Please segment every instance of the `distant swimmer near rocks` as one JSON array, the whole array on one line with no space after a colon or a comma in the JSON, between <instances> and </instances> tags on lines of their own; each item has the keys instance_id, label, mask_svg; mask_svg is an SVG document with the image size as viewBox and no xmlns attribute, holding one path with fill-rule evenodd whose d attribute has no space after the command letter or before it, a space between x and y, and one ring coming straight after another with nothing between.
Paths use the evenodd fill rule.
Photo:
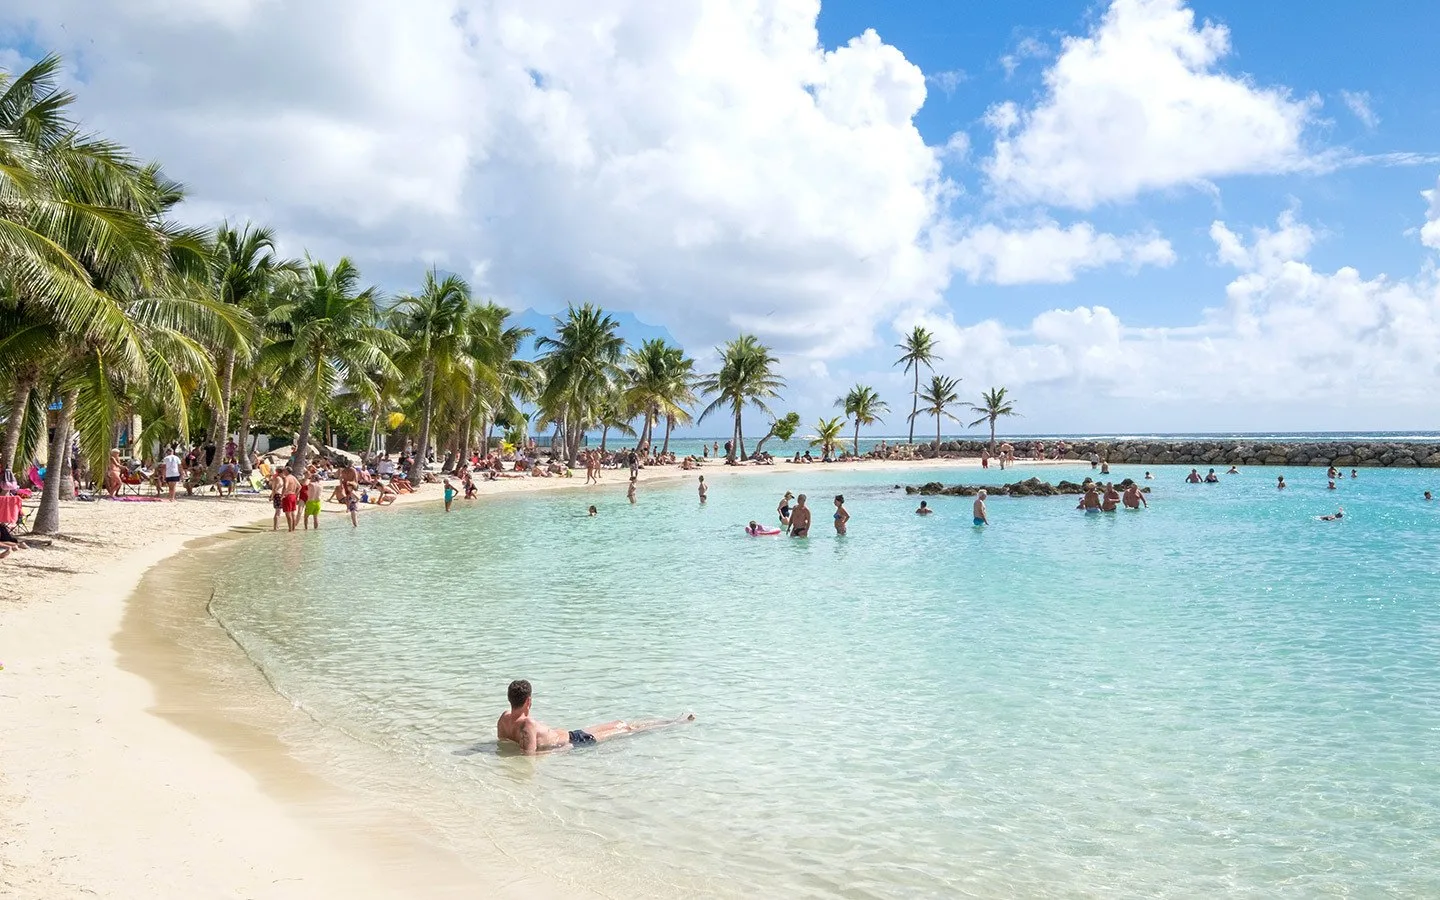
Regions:
<instances>
[{"instance_id":1,"label":"distant swimmer near rocks","mask_svg":"<svg viewBox=\"0 0 1440 900\"><path fill-rule=\"evenodd\" d=\"M525 755L530 756L594 744L619 736L635 734L695 721L694 714L688 714L669 720L652 720L633 722L619 720L568 731L548 726L531 717L532 686L527 680L515 680L510 683L507 692L510 708L501 715L497 723L497 736L500 741L517 744Z\"/></svg>"}]
</instances>

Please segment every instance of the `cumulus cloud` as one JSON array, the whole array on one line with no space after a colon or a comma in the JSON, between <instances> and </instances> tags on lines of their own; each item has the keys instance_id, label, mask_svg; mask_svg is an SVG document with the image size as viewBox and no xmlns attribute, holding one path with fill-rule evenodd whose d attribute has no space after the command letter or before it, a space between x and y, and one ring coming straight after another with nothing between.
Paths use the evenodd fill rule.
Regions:
<instances>
[{"instance_id":1,"label":"cumulus cloud","mask_svg":"<svg viewBox=\"0 0 1440 900\"><path fill-rule=\"evenodd\" d=\"M1427 201L1426 221L1420 230L1420 237L1423 245L1432 249L1440 249L1440 179L1437 179L1437 187L1420 192L1422 197Z\"/></svg>"},{"instance_id":2,"label":"cumulus cloud","mask_svg":"<svg viewBox=\"0 0 1440 900\"><path fill-rule=\"evenodd\" d=\"M968 79L967 73L958 69L951 69L928 74L926 80L934 85L948 97L953 95L959 86Z\"/></svg>"},{"instance_id":3,"label":"cumulus cloud","mask_svg":"<svg viewBox=\"0 0 1440 900\"><path fill-rule=\"evenodd\" d=\"M964 272L972 283L983 282L1005 285L1036 283L1064 283L1073 281L1080 271L1124 263L1135 269L1145 265L1168 266L1175 261L1175 254L1169 242L1156 234L1115 235L1097 232L1090 223L1077 223L1063 228L1051 220L1034 226L1009 229L991 223L983 224L966 233L955 245L953 259L957 269Z\"/></svg>"},{"instance_id":4,"label":"cumulus cloud","mask_svg":"<svg viewBox=\"0 0 1440 900\"><path fill-rule=\"evenodd\" d=\"M1373 129L1379 124L1379 117L1372 108L1369 92L1356 92L1343 89L1340 93L1342 101L1352 113L1366 128Z\"/></svg>"},{"instance_id":5,"label":"cumulus cloud","mask_svg":"<svg viewBox=\"0 0 1440 900\"><path fill-rule=\"evenodd\" d=\"M194 217L254 217L278 228L292 252L353 253L367 273L402 288L414 280L417 259L483 278L480 289L519 306L593 300L668 322L681 338L701 345L752 328L783 351L841 353L867 343L874 325L904 306L935 302L950 278L940 148L927 147L911 120L926 98L926 77L871 30L828 52L816 34L819 0L764 0L660 4L630 0L415 0L401 14L382 0L317 0L313 2L152 0L143 4L100 4L74 0L15 0L0 20L75 61L86 124L157 159L191 187Z\"/></svg>"},{"instance_id":6,"label":"cumulus cloud","mask_svg":"<svg viewBox=\"0 0 1440 900\"><path fill-rule=\"evenodd\" d=\"M1286 89L1259 87L1244 77L1221 72L1217 66L1230 52L1229 31L1222 25L1197 21L1181 0L1115 0L1088 36L1066 38L1058 57L1045 74L1045 91L1034 106L1024 110L1008 102L992 109L986 120L997 133L993 156L984 165L992 185L1000 198L1016 202L1041 202L1086 210L1106 201L1127 200L1145 191L1198 183L1221 176L1294 170L1313 166L1301 142L1314 107L1311 101L1294 99Z\"/></svg>"},{"instance_id":7,"label":"cumulus cloud","mask_svg":"<svg viewBox=\"0 0 1440 900\"><path fill-rule=\"evenodd\" d=\"M1225 290L1224 304L1206 310L1194 324L1181 327L1144 328L1128 325L1104 305L1046 311L1018 330L990 319L966 326L944 312L919 312L895 321L897 329L921 323L935 330L950 368L974 384L1002 384L1034 394L1068 388L1132 401L1215 402L1250 405L1279 402L1334 403L1350 408L1367 400L1393 407L1419 408L1431 403L1440 366L1440 285L1431 269L1412 279L1366 278L1350 266L1324 273L1303 260L1317 235L1292 212L1282 214L1274 227L1252 229L1247 237L1218 221L1210 228L1219 261L1238 271Z\"/></svg>"}]
</instances>

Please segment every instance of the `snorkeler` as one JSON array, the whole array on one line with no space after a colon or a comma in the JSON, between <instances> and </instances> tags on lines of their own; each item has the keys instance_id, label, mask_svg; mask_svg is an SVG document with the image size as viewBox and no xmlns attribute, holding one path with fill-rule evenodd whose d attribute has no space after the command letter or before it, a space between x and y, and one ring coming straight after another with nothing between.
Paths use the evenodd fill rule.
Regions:
<instances>
[{"instance_id":1,"label":"snorkeler","mask_svg":"<svg viewBox=\"0 0 1440 900\"><path fill-rule=\"evenodd\" d=\"M689 714L670 720L654 720L631 723L619 720L570 731L550 727L530 717L532 693L531 684L524 679L510 682L507 693L510 709L501 714L497 723L498 740L517 743L526 756L598 743L617 736L635 734L660 728L694 721L694 714Z\"/></svg>"}]
</instances>

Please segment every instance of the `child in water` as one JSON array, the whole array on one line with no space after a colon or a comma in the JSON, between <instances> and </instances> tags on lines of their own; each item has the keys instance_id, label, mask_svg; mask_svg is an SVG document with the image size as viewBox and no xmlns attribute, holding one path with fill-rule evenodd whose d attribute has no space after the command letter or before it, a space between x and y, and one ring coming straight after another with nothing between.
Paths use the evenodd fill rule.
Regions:
<instances>
[{"instance_id":1,"label":"child in water","mask_svg":"<svg viewBox=\"0 0 1440 900\"><path fill-rule=\"evenodd\" d=\"M448 514L451 510L452 504L458 492L453 486L449 479L445 477L444 482L444 509Z\"/></svg>"}]
</instances>

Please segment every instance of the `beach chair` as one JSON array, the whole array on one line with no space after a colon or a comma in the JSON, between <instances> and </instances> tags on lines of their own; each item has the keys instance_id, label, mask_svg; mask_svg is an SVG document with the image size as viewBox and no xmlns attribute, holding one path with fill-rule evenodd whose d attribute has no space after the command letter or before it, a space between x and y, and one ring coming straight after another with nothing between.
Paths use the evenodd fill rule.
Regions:
<instances>
[{"instance_id":1,"label":"beach chair","mask_svg":"<svg viewBox=\"0 0 1440 900\"><path fill-rule=\"evenodd\" d=\"M121 483L120 496L130 495L139 497L141 493L141 487L145 484L145 479L139 472L128 471L122 473L120 477Z\"/></svg>"}]
</instances>

